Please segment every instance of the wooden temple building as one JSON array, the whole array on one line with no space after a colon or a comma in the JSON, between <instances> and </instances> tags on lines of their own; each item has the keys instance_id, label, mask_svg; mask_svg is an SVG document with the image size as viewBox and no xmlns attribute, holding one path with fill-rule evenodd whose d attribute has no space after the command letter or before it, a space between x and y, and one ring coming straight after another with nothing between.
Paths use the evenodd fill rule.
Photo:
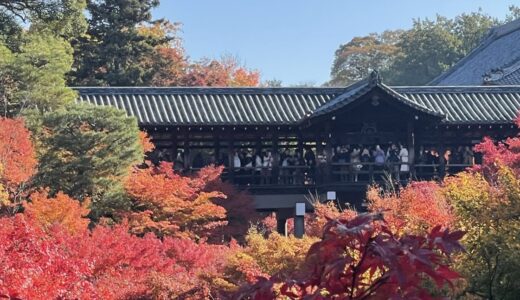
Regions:
<instances>
[{"instance_id":1,"label":"wooden temple building","mask_svg":"<svg viewBox=\"0 0 520 300\"><path fill-rule=\"evenodd\" d=\"M465 150L480 142L485 135L500 140L517 133L517 128L513 122L520 108L520 86L451 86L391 87L384 84L375 72L371 77L345 88L98 88L78 88L80 101L98 105L114 106L137 118L141 127L151 135L157 148L152 159L173 161L179 171L189 173L207 164L222 164L227 168L224 177L256 195L258 209L269 210L292 206L310 192L322 193L332 191L349 193L363 192L367 184L384 180L389 173L403 182L411 178L437 178L466 167L461 160L452 162L449 157L461 149ZM401 144L407 148L409 171L401 173L402 161L396 162L393 168L388 161L383 169L372 160L363 163L335 159L343 149L366 148L372 153L377 145L387 152L391 144ZM304 155L308 152L314 155L315 164L283 165L283 155ZM273 160L268 166L254 164L255 152L266 156L270 151ZM244 159L247 155L251 157L253 167L245 165ZM242 161L239 166L235 164L235 153L239 153ZM470 165L479 157L475 153Z\"/></svg>"},{"instance_id":2,"label":"wooden temple building","mask_svg":"<svg viewBox=\"0 0 520 300\"><path fill-rule=\"evenodd\" d=\"M80 96L78 101L97 105L114 106L137 118L140 126L152 136L156 149L150 159L173 161L177 171L189 174L208 164L221 164L226 167L223 178L254 194L257 210L285 212L294 212L295 203L304 202L309 193L323 194L333 190L341 202L351 202L358 207L368 184L385 182L389 177L404 184L411 179L435 179L457 172L479 161L479 155L470 150L486 136L499 140L519 133L514 121L520 108L520 34L520 20L492 30L481 46L450 70L436 79L428 86L403 87L386 85L376 71L364 80L344 88L200 88L84 87L76 88ZM407 158L396 161L388 158L390 150L399 145L407 150ZM383 165L373 158L378 149L385 153L387 159ZM350 155L357 151L369 152L370 159L362 160Z\"/></svg>"}]
</instances>

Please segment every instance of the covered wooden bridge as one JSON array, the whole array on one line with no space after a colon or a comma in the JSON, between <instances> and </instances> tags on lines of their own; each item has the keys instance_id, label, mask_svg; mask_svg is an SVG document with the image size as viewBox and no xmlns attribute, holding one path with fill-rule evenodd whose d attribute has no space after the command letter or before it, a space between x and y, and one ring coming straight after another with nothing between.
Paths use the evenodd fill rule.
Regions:
<instances>
[{"instance_id":1,"label":"covered wooden bridge","mask_svg":"<svg viewBox=\"0 0 520 300\"><path fill-rule=\"evenodd\" d=\"M345 88L142 88L92 87L77 88L81 102L118 107L137 118L141 127L150 133L157 148L150 159L173 161L180 172L190 173L208 164L223 164L226 168L224 178L254 193L260 210L275 210L294 206L294 202L301 202L309 192L335 191L344 196L343 201L353 200L345 197L355 192L362 193L370 182L380 182L389 177L404 182L412 178L438 178L461 170L479 160L478 154L471 152L472 147L486 135L499 140L518 133L513 121L520 107L520 86L455 86L392 87L384 84L375 71L369 78ZM384 164L375 155L384 152Z\"/></svg>"}]
</instances>

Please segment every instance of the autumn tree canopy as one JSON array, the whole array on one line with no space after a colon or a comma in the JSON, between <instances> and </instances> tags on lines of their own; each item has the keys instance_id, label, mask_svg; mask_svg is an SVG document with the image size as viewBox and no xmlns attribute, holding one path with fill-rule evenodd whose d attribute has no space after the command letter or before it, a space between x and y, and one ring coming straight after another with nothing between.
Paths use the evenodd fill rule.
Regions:
<instances>
[{"instance_id":1,"label":"autumn tree canopy","mask_svg":"<svg viewBox=\"0 0 520 300\"><path fill-rule=\"evenodd\" d=\"M126 190L132 200L132 211L128 215L133 233L142 234L149 232L153 232L160 236L167 235L194 238L196 239L209 236L214 229L226 225L226 209L212 202L213 198L225 198L225 194L215 191L205 191L207 184L220 176L223 168L208 167L201 169L194 178L185 177L174 173L171 163L162 162L158 167L152 166L142 169L136 168L125 183Z\"/></svg>"},{"instance_id":2,"label":"autumn tree canopy","mask_svg":"<svg viewBox=\"0 0 520 300\"><path fill-rule=\"evenodd\" d=\"M30 180L36 171L37 161L35 155L35 151L31 139L31 133L25 128L23 119L16 119L0 118L0 211L4 208L11 208L15 211L20 201L23 201L24 192L24 188Z\"/></svg>"},{"instance_id":3,"label":"autumn tree canopy","mask_svg":"<svg viewBox=\"0 0 520 300\"><path fill-rule=\"evenodd\" d=\"M308 271L301 280L281 280L275 276L261 279L254 285L244 288L238 299L275 299L278 295L297 299L323 299L323 294L330 298L355 299L384 298L421 299L430 295L423 285L423 278L428 277L435 281L438 287L449 284L460 276L443 261L463 249L458 241L465 233L457 231L440 230L440 226L435 227L427 235L406 235L398 238L386 225L380 214L362 214L350 220L330 220L324 228L323 238L311 246L307 255Z\"/></svg>"}]
</instances>

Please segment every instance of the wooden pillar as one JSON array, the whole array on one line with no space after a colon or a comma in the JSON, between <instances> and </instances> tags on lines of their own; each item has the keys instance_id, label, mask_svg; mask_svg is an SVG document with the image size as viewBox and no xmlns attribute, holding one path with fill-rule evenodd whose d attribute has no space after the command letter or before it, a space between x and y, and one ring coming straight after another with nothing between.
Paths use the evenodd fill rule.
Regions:
<instances>
[{"instance_id":1,"label":"wooden pillar","mask_svg":"<svg viewBox=\"0 0 520 300\"><path fill-rule=\"evenodd\" d=\"M234 140L232 135L231 134L227 140L228 146L228 166L225 166L228 168L229 172L229 178L231 182L234 182L234 177L235 173L234 166L234 150L235 152L234 145Z\"/></svg>"},{"instance_id":2,"label":"wooden pillar","mask_svg":"<svg viewBox=\"0 0 520 300\"><path fill-rule=\"evenodd\" d=\"M184 168L185 170L189 170L191 166L191 162L190 143L190 139L188 134L186 133L184 136L184 149L183 147L184 153L183 152L184 158Z\"/></svg>"},{"instance_id":3,"label":"wooden pillar","mask_svg":"<svg viewBox=\"0 0 520 300\"><path fill-rule=\"evenodd\" d=\"M170 153L171 161L175 163L177 157L178 147L178 139L176 134L174 133L172 133L172 139L171 137L172 143L172 145L170 149Z\"/></svg>"},{"instance_id":4,"label":"wooden pillar","mask_svg":"<svg viewBox=\"0 0 520 300\"><path fill-rule=\"evenodd\" d=\"M214 149L215 165L217 165L219 164L220 156L220 139L217 133L216 135L216 132L213 138L214 142Z\"/></svg>"},{"instance_id":5,"label":"wooden pillar","mask_svg":"<svg viewBox=\"0 0 520 300\"><path fill-rule=\"evenodd\" d=\"M324 139L322 134L321 133L316 135L317 136L316 143L316 151L315 155L316 159L315 166L316 164L314 178L316 184L322 184L323 182L323 178L325 167L319 159L322 156L324 148L323 145L323 141Z\"/></svg>"},{"instance_id":6,"label":"wooden pillar","mask_svg":"<svg viewBox=\"0 0 520 300\"><path fill-rule=\"evenodd\" d=\"M278 134L277 133L273 133L272 140L272 154L273 160L272 164L271 181L272 184L278 184L279 174L280 170L279 169L280 163L279 142Z\"/></svg>"},{"instance_id":7,"label":"wooden pillar","mask_svg":"<svg viewBox=\"0 0 520 300\"><path fill-rule=\"evenodd\" d=\"M326 125L325 128L325 133L324 131L326 144L325 146L326 158L326 164L324 169L323 179L325 182L329 182L333 179L331 175L332 168L331 167L333 153L332 138L332 127L329 121Z\"/></svg>"},{"instance_id":8,"label":"wooden pillar","mask_svg":"<svg viewBox=\"0 0 520 300\"><path fill-rule=\"evenodd\" d=\"M407 140L408 154L409 168L410 176L414 175L415 173L415 139L414 122L410 120L407 124Z\"/></svg>"},{"instance_id":9,"label":"wooden pillar","mask_svg":"<svg viewBox=\"0 0 520 300\"><path fill-rule=\"evenodd\" d=\"M298 133L297 138L297 151L303 155L303 138L301 133Z\"/></svg>"},{"instance_id":10,"label":"wooden pillar","mask_svg":"<svg viewBox=\"0 0 520 300\"><path fill-rule=\"evenodd\" d=\"M290 209L285 208L281 208L276 211L277 228L277 232L281 235L287 236L288 232L287 231L287 219L288 219L294 216L294 212Z\"/></svg>"},{"instance_id":11,"label":"wooden pillar","mask_svg":"<svg viewBox=\"0 0 520 300\"><path fill-rule=\"evenodd\" d=\"M439 169L438 174L439 172L439 178L442 179L445 177L446 173L446 165L447 163L445 157L446 151L446 147L444 141L443 135L441 132L438 137L438 143L439 165Z\"/></svg>"},{"instance_id":12,"label":"wooden pillar","mask_svg":"<svg viewBox=\"0 0 520 300\"><path fill-rule=\"evenodd\" d=\"M277 224L277 231L280 235L287 236L287 218L281 217L279 217L278 214L276 218Z\"/></svg>"}]
</instances>

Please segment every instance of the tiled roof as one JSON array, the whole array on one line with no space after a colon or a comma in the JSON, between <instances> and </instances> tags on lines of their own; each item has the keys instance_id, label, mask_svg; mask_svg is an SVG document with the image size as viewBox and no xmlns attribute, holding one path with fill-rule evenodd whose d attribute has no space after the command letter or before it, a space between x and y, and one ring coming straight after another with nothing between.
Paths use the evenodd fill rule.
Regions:
<instances>
[{"instance_id":1,"label":"tiled roof","mask_svg":"<svg viewBox=\"0 0 520 300\"><path fill-rule=\"evenodd\" d=\"M393 99L429 114L442 116L442 122L449 124L478 124L509 123L513 121L520 109L520 86L472 86L450 87L429 86L419 87L390 87L383 84L371 85L363 81L346 88L133 88L112 88L108 87L90 88L76 88L80 96L78 101L99 105L108 105L123 109L130 115L136 117L141 125L146 126L175 125L284 125L297 124L307 117L318 114L323 114L345 105L366 93L370 89L376 86L385 90Z\"/></svg>"},{"instance_id":2,"label":"tiled roof","mask_svg":"<svg viewBox=\"0 0 520 300\"><path fill-rule=\"evenodd\" d=\"M253 124L257 125L266 124L294 124L341 93L345 89L331 88L138 88L120 88L100 87L90 88L75 88L79 93L81 102L85 102L96 105L110 105L127 111L128 115L135 116L141 125L242 125Z\"/></svg>"},{"instance_id":3,"label":"tiled roof","mask_svg":"<svg viewBox=\"0 0 520 300\"><path fill-rule=\"evenodd\" d=\"M456 85L480 85L488 83L485 79L494 76L493 74L497 72L501 72L508 67L520 62L520 19L491 29L488 35L480 45L463 58L451 68L433 80L428 84L441 86ZM516 75L511 76L503 81L497 81L491 84L511 84L516 85L520 84L520 71L515 70Z\"/></svg>"},{"instance_id":4,"label":"tiled roof","mask_svg":"<svg viewBox=\"0 0 520 300\"><path fill-rule=\"evenodd\" d=\"M446 118L442 121L449 124L479 124L510 123L515 119L520 109L520 86L470 86L460 87L455 86L451 87L393 87L392 89L409 99L430 109L444 114Z\"/></svg>"},{"instance_id":5,"label":"tiled roof","mask_svg":"<svg viewBox=\"0 0 520 300\"><path fill-rule=\"evenodd\" d=\"M330 112L346 106L355 101L373 89L378 88L397 101L416 110L418 110L424 113L440 117L444 117L444 114L425 106L421 103L411 100L382 83L380 78L377 72L373 72L369 78L358 82L346 88L342 94L320 107L312 113L311 118L326 114Z\"/></svg>"}]
</instances>

